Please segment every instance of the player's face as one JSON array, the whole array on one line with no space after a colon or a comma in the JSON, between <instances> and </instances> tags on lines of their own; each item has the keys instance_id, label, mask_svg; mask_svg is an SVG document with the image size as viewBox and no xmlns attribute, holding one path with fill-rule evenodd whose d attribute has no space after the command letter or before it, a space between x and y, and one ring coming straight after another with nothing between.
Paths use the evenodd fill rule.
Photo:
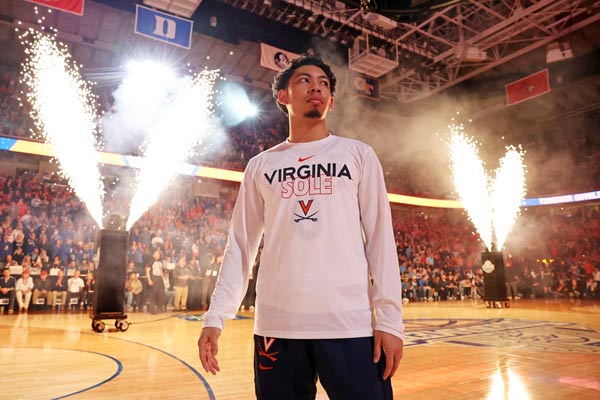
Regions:
<instances>
[{"instance_id":1,"label":"player's face","mask_svg":"<svg viewBox=\"0 0 600 400\"><path fill-rule=\"evenodd\" d=\"M288 83L287 89L279 91L279 102L286 105L290 116L295 117L301 117L313 119L324 119L328 111L332 109L333 105L333 99L331 92L329 79L324 71L319 67L312 65L305 65L295 70Z\"/></svg>"}]
</instances>

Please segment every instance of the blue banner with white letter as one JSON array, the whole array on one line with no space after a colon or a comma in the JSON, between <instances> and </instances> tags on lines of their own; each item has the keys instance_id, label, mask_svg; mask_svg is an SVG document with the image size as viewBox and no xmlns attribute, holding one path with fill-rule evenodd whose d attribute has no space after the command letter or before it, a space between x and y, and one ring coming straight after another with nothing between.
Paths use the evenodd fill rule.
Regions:
<instances>
[{"instance_id":1,"label":"blue banner with white letter","mask_svg":"<svg viewBox=\"0 0 600 400\"><path fill-rule=\"evenodd\" d=\"M191 49L191 44L193 21L182 18L166 13L142 6L138 4L136 7L135 33L157 40L188 49Z\"/></svg>"}]
</instances>

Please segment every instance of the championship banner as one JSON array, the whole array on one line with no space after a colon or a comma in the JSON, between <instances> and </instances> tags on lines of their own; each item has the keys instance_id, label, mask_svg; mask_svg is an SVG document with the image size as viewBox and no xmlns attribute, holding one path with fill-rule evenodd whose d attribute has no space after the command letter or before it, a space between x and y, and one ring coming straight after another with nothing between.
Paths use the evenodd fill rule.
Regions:
<instances>
[{"instance_id":1,"label":"championship banner","mask_svg":"<svg viewBox=\"0 0 600 400\"><path fill-rule=\"evenodd\" d=\"M351 71L349 70L347 74L348 86L349 90L354 94L363 97L373 100L380 101L380 93L379 80L377 79L371 78L356 72Z\"/></svg>"},{"instance_id":2,"label":"championship banner","mask_svg":"<svg viewBox=\"0 0 600 400\"><path fill-rule=\"evenodd\" d=\"M84 0L27 0L27 1L45 6L47 7L64 11L81 16L83 15L84 9Z\"/></svg>"},{"instance_id":3,"label":"championship banner","mask_svg":"<svg viewBox=\"0 0 600 400\"><path fill-rule=\"evenodd\" d=\"M276 47L261 43L261 47L260 66L271 69L279 72L285 68L290 61L294 59L299 57L299 54L280 49Z\"/></svg>"},{"instance_id":4,"label":"championship banner","mask_svg":"<svg viewBox=\"0 0 600 400\"><path fill-rule=\"evenodd\" d=\"M549 73L548 69L543 70L516 81L506 84L505 87L507 101L507 105L510 106L533 98L544 94L550 92Z\"/></svg>"},{"instance_id":5,"label":"championship banner","mask_svg":"<svg viewBox=\"0 0 600 400\"><path fill-rule=\"evenodd\" d=\"M182 18L166 13L142 6L138 4L136 7L135 33L144 36L190 50L192 37L193 21Z\"/></svg>"}]
</instances>

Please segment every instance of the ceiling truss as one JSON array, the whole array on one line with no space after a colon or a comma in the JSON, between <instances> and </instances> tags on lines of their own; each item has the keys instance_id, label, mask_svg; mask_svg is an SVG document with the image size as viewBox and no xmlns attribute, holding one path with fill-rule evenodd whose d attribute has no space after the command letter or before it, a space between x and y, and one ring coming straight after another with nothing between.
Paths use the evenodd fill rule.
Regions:
<instances>
[{"instance_id":1,"label":"ceiling truss","mask_svg":"<svg viewBox=\"0 0 600 400\"><path fill-rule=\"evenodd\" d=\"M337 42L351 49L356 37L367 35L374 46L397 58L399 66L384 76L381 81L381 93L384 98L404 102L413 102L439 92L555 41L590 24L600 21L600 0L469 0L458 2L440 10L420 15L416 22L398 22L397 27L389 30L382 29L363 17L364 13L360 10L347 7L339 1L323 0L279 0L275 8L273 0L222 0L230 5L259 14Z\"/></svg>"}]
</instances>

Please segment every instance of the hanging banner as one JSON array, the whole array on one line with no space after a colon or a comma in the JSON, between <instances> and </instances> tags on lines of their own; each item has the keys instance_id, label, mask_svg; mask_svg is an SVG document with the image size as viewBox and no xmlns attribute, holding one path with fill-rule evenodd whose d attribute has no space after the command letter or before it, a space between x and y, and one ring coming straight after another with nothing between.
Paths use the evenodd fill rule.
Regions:
<instances>
[{"instance_id":1,"label":"hanging banner","mask_svg":"<svg viewBox=\"0 0 600 400\"><path fill-rule=\"evenodd\" d=\"M379 79L371 78L356 72L348 70L347 76L348 82L348 88L353 94L373 100L380 101Z\"/></svg>"},{"instance_id":2,"label":"hanging banner","mask_svg":"<svg viewBox=\"0 0 600 400\"><path fill-rule=\"evenodd\" d=\"M508 106L516 104L550 92L549 73L548 69L543 70L516 81L506 84L505 87L507 102Z\"/></svg>"},{"instance_id":3,"label":"hanging banner","mask_svg":"<svg viewBox=\"0 0 600 400\"><path fill-rule=\"evenodd\" d=\"M190 49L191 45L193 25L193 21L182 18L166 13L142 6L138 4L136 8L135 33L144 36L180 47Z\"/></svg>"},{"instance_id":4,"label":"hanging banner","mask_svg":"<svg viewBox=\"0 0 600 400\"><path fill-rule=\"evenodd\" d=\"M45 6L47 7L64 11L81 16L83 15L84 9L84 0L27 0L27 1Z\"/></svg>"},{"instance_id":5,"label":"hanging banner","mask_svg":"<svg viewBox=\"0 0 600 400\"><path fill-rule=\"evenodd\" d=\"M300 56L298 54L281 49L262 43L261 44L260 66L271 69L279 72L285 68L290 61Z\"/></svg>"}]
</instances>

